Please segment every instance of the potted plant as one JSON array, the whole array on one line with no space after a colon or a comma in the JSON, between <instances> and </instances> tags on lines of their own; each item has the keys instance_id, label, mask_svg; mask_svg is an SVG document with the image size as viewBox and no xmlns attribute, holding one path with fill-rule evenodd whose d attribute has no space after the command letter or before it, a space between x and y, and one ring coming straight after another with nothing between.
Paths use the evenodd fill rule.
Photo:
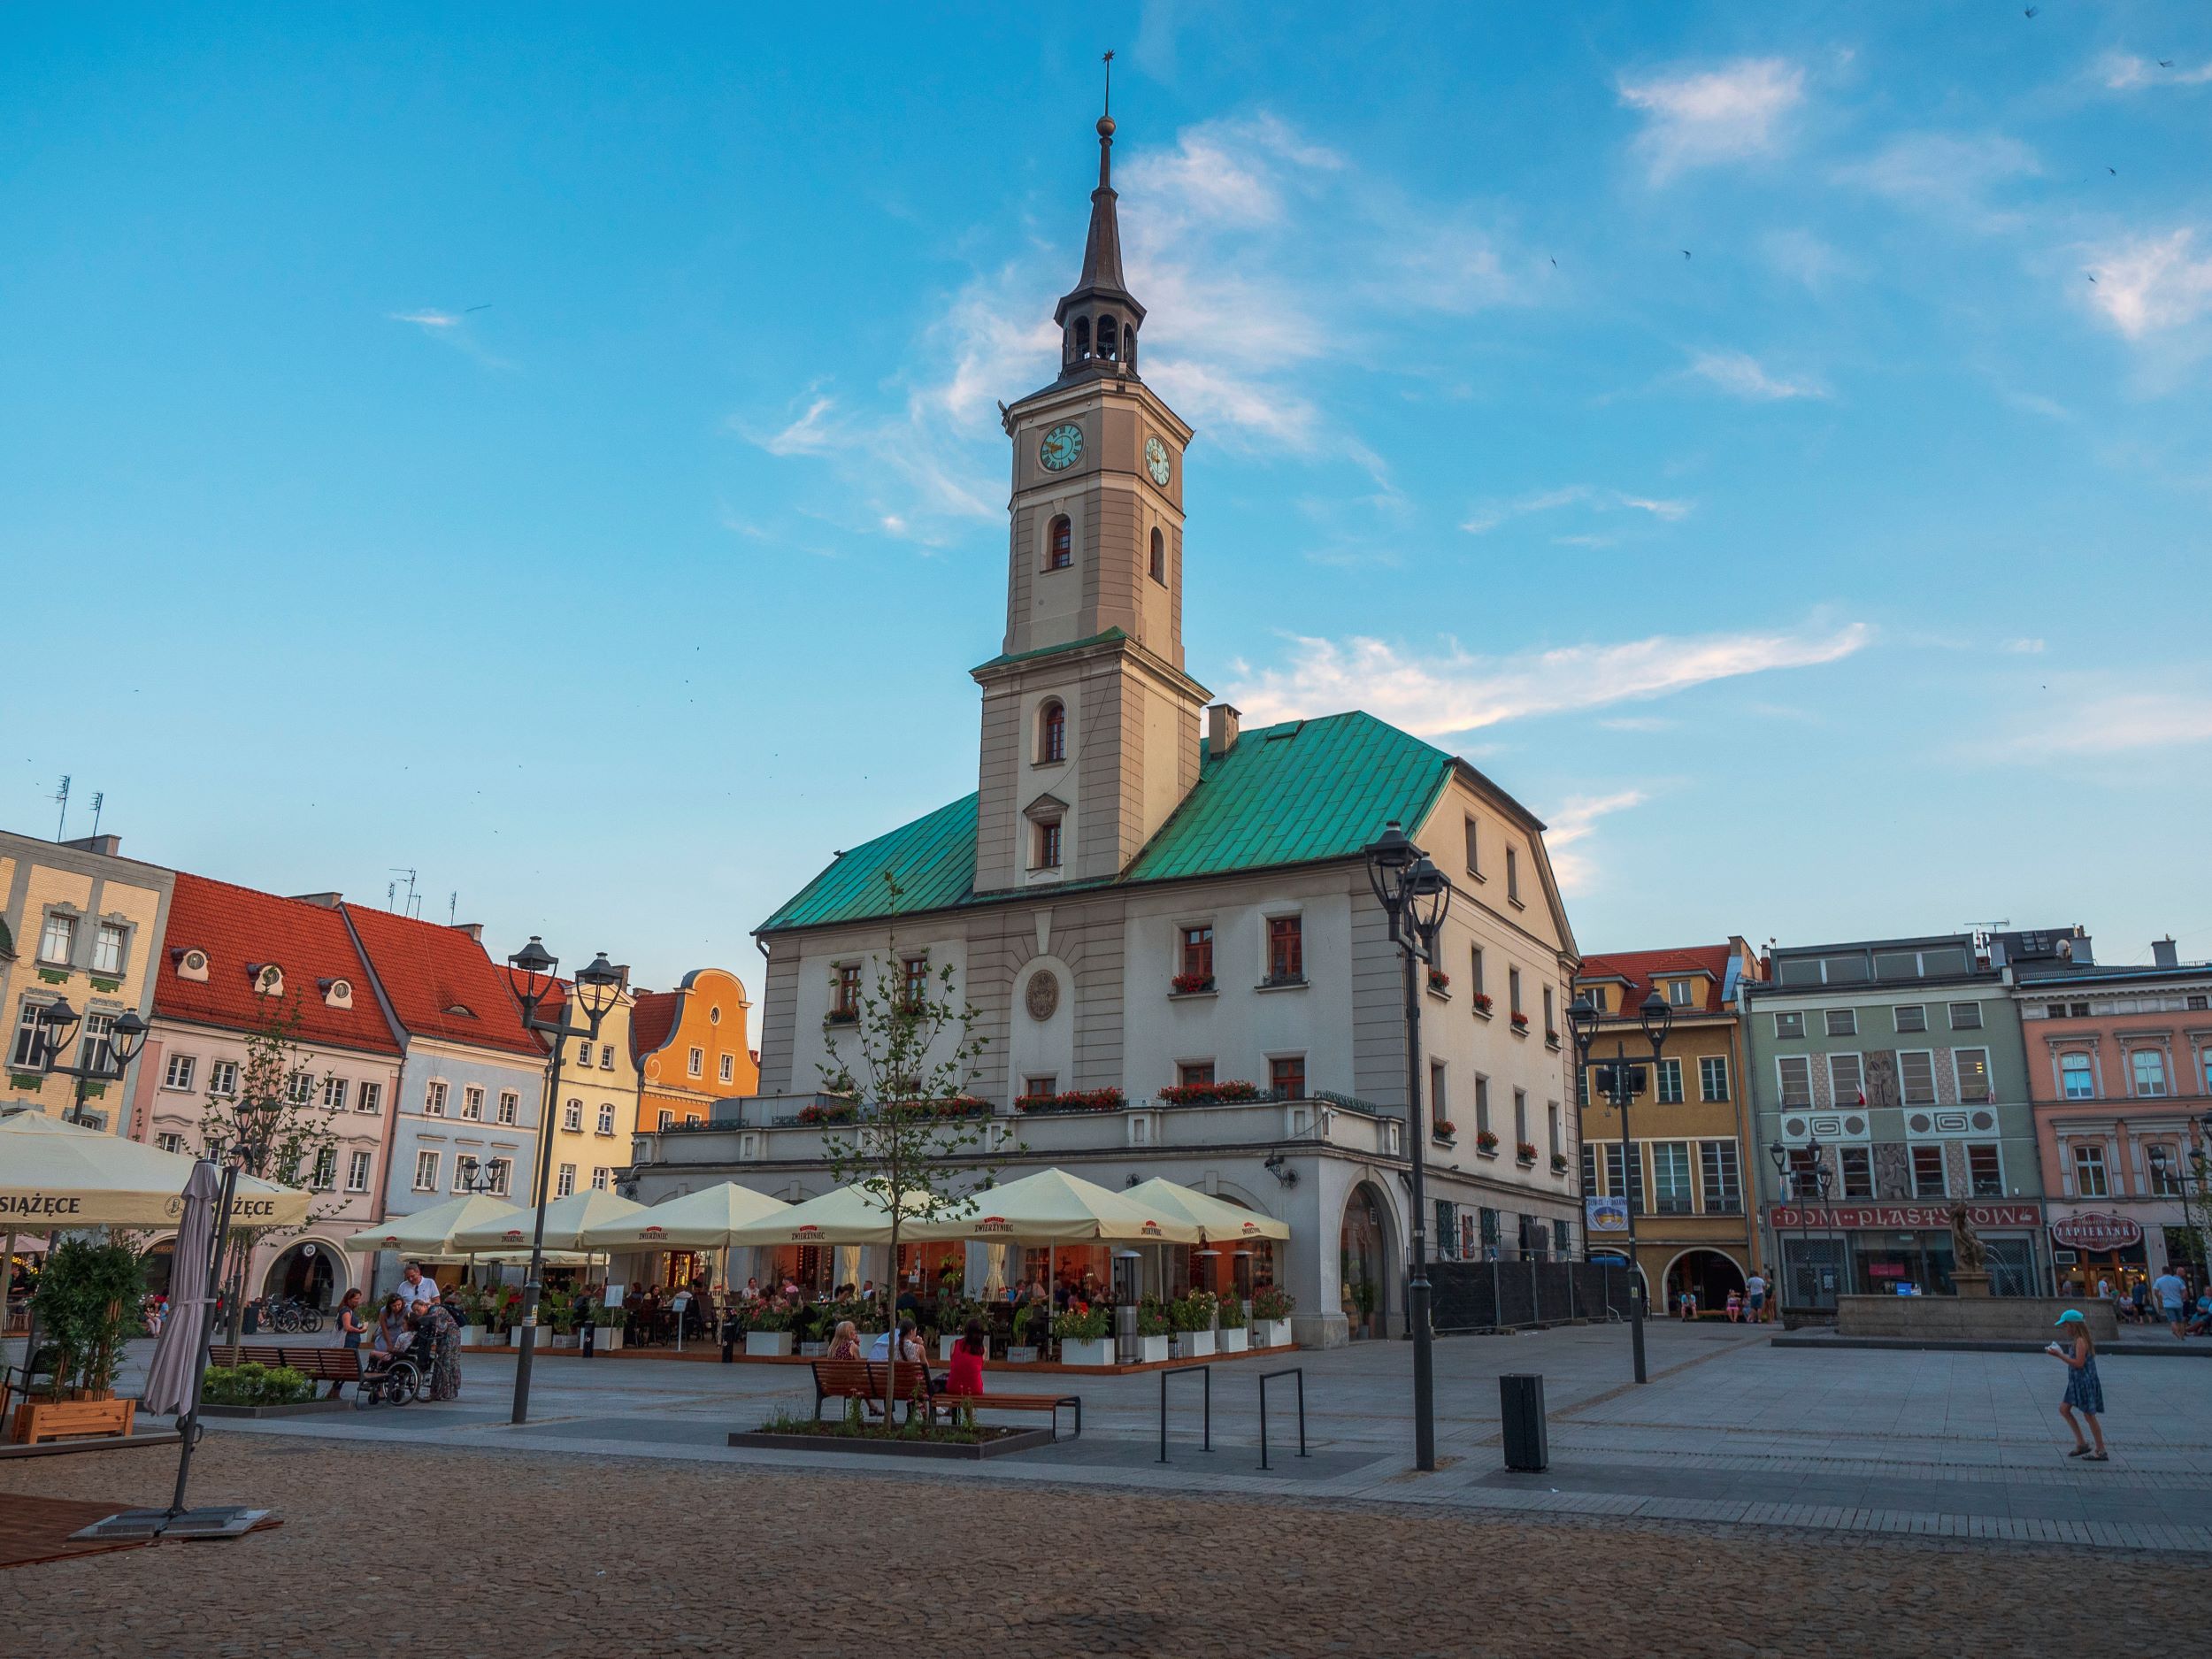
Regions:
<instances>
[{"instance_id":1,"label":"potted plant","mask_svg":"<svg viewBox=\"0 0 2212 1659\"><path fill-rule=\"evenodd\" d=\"M1519 1164L1524 1166L1533 1165L1538 1155L1538 1149L1532 1142L1520 1141L1517 1143L1517 1157Z\"/></svg>"},{"instance_id":2,"label":"potted plant","mask_svg":"<svg viewBox=\"0 0 2212 1659\"><path fill-rule=\"evenodd\" d=\"M1426 973L1427 988L1432 993L1445 996L1448 995L1450 979L1449 973L1431 965Z\"/></svg>"},{"instance_id":3,"label":"potted plant","mask_svg":"<svg viewBox=\"0 0 2212 1659\"><path fill-rule=\"evenodd\" d=\"M1525 1034L1530 1027L1530 1018L1525 1011L1514 1010L1509 1017L1511 1026L1517 1034Z\"/></svg>"},{"instance_id":4,"label":"potted plant","mask_svg":"<svg viewBox=\"0 0 2212 1659\"><path fill-rule=\"evenodd\" d=\"M1214 1324L1217 1300L1210 1292L1194 1289L1168 1304L1167 1312L1173 1333L1172 1356L1184 1359L1211 1356L1216 1351Z\"/></svg>"},{"instance_id":5,"label":"potted plant","mask_svg":"<svg viewBox=\"0 0 2212 1659\"><path fill-rule=\"evenodd\" d=\"M1214 978L1211 974L1187 972L1175 974L1171 979L1171 994L1175 995L1195 995L1212 992L1216 987Z\"/></svg>"},{"instance_id":6,"label":"potted plant","mask_svg":"<svg viewBox=\"0 0 2212 1659\"><path fill-rule=\"evenodd\" d=\"M1565 1153L1553 1153L1551 1159L1551 1169L1554 1175L1564 1175L1570 1168L1570 1162Z\"/></svg>"},{"instance_id":7,"label":"potted plant","mask_svg":"<svg viewBox=\"0 0 2212 1659\"><path fill-rule=\"evenodd\" d=\"M1252 1304L1252 1342L1262 1349L1286 1346L1293 1342L1289 1317L1294 1306L1294 1298L1280 1289L1270 1284L1256 1290Z\"/></svg>"},{"instance_id":8,"label":"potted plant","mask_svg":"<svg viewBox=\"0 0 2212 1659\"><path fill-rule=\"evenodd\" d=\"M26 1400L17 1409L12 1434L20 1442L77 1436L128 1436L136 1402L114 1398L113 1383L122 1363L125 1341L138 1332L145 1283L138 1253L127 1246L65 1238L50 1251L33 1301L41 1334L54 1351L52 1376L44 1398Z\"/></svg>"},{"instance_id":9,"label":"potted plant","mask_svg":"<svg viewBox=\"0 0 2212 1659\"><path fill-rule=\"evenodd\" d=\"M1041 1356L1041 1348L1028 1340L1031 1325L1044 1313L1038 1304L1026 1302L1016 1310L1012 1317L1010 1339L1005 1351L1006 1361L1010 1363L1035 1363Z\"/></svg>"},{"instance_id":10,"label":"potted plant","mask_svg":"<svg viewBox=\"0 0 2212 1659\"><path fill-rule=\"evenodd\" d=\"M1171 1327L1166 1308L1158 1296L1146 1294L1139 1299L1136 1316L1138 1358L1143 1363L1165 1363L1171 1356Z\"/></svg>"},{"instance_id":11,"label":"potted plant","mask_svg":"<svg viewBox=\"0 0 2212 1659\"><path fill-rule=\"evenodd\" d=\"M1483 1129L1479 1131L1476 1139L1476 1147L1479 1155L1487 1157L1495 1156L1499 1144L1499 1138L1493 1131Z\"/></svg>"},{"instance_id":12,"label":"potted plant","mask_svg":"<svg viewBox=\"0 0 2212 1659\"><path fill-rule=\"evenodd\" d=\"M794 1348L793 1321L795 1316L790 1311L770 1302L754 1303L743 1317L744 1351L747 1357L788 1357Z\"/></svg>"},{"instance_id":13,"label":"potted plant","mask_svg":"<svg viewBox=\"0 0 2212 1659\"><path fill-rule=\"evenodd\" d=\"M821 1357L828 1352L830 1327L825 1321L826 1306L808 1304L788 1313L788 1329L801 1356Z\"/></svg>"},{"instance_id":14,"label":"potted plant","mask_svg":"<svg viewBox=\"0 0 2212 1659\"><path fill-rule=\"evenodd\" d=\"M1372 1280L1363 1279L1353 1286L1350 1294L1351 1303L1361 1325L1371 1332L1379 1301L1378 1286Z\"/></svg>"},{"instance_id":15,"label":"potted plant","mask_svg":"<svg viewBox=\"0 0 2212 1659\"><path fill-rule=\"evenodd\" d=\"M474 1348L481 1345L488 1327L488 1299L483 1291L472 1286L462 1286L443 1298L444 1304L459 1324L458 1340L462 1348Z\"/></svg>"},{"instance_id":16,"label":"potted plant","mask_svg":"<svg viewBox=\"0 0 2212 1659\"><path fill-rule=\"evenodd\" d=\"M1220 1350L1225 1353L1238 1353L1248 1350L1250 1335L1245 1304L1240 1298L1232 1295L1219 1299L1217 1305L1217 1339Z\"/></svg>"},{"instance_id":17,"label":"potted plant","mask_svg":"<svg viewBox=\"0 0 2212 1659\"><path fill-rule=\"evenodd\" d=\"M1050 1332L1060 1341L1060 1360L1063 1364L1087 1366L1110 1366L1114 1362L1110 1310L1103 1304L1095 1305L1079 1301L1071 1301L1066 1310L1054 1317Z\"/></svg>"},{"instance_id":18,"label":"potted plant","mask_svg":"<svg viewBox=\"0 0 2212 1659\"><path fill-rule=\"evenodd\" d=\"M626 1310L618 1307L608 1307L600 1302L590 1309L588 1317L594 1327L594 1344L595 1352L611 1352L622 1348L626 1319Z\"/></svg>"},{"instance_id":19,"label":"potted plant","mask_svg":"<svg viewBox=\"0 0 2212 1659\"><path fill-rule=\"evenodd\" d=\"M1432 1138L1440 1142L1449 1145L1455 1141L1455 1126L1452 1120L1446 1118L1437 1118L1432 1121L1431 1131Z\"/></svg>"},{"instance_id":20,"label":"potted plant","mask_svg":"<svg viewBox=\"0 0 2212 1659\"><path fill-rule=\"evenodd\" d=\"M1471 995L1471 1005L1476 1014L1486 1018L1490 1017L1494 1004L1492 996L1486 992L1477 991Z\"/></svg>"}]
</instances>

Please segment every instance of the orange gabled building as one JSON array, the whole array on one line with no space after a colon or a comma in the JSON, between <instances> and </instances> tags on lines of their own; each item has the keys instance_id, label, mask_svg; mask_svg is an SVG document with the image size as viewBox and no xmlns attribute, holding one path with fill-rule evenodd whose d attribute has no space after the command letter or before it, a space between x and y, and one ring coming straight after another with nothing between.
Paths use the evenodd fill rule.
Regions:
<instances>
[{"instance_id":1,"label":"orange gabled building","mask_svg":"<svg viewBox=\"0 0 2212 1659\"><path fill-rule=\"evenodd\" d=\"M629 1027L641 1086L637 1132L650 1133L678 1125L707 1122L714 1100L757 1094L759 1088L759 1056L749 1047L749 998L736 975L714 967L687 972L675 991L637 993Z\"/></svg>"}]
</instances>

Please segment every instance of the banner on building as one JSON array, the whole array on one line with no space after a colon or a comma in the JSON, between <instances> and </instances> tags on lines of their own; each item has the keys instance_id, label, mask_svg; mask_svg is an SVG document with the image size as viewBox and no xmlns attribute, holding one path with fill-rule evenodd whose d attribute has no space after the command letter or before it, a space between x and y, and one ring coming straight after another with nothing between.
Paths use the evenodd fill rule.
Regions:
<instances>
[{"instance_id":1,"label":"banner on building","mask_svg":"<svg viewBox=\"0 0 2212 1659\"><path fill-rule=\"evenodd\" d=\"M1949 1206L1944 1204L1778 1205L1769 1206L1769 1222L1778 1229L1915 1231L1948 1228L1950 1222ZM2031 1203L1970 1202L1967 1207L1969 1220L1978 1229L2035 1227L2042 1221L2039 1206Z\"/></svg>"},{"instance_id":2,"label":"banner on building","mask_svg":"<svg viewBox=\"0 0 2212 1659\"><path fill-rule=\"evenodd\" d=\"M2145 1234L2139 1222L2106 1212L2085 1211L2051 1222L2049 1233L2055 1243L2096 1253L2109 1252L2142 1244Z\"/></svg>"},{"instance_id":3,"label":"banner on building","mask_svg":"<svg viewBox=\"0 0 2212 1659\"><path fill-rule=\"evenodd\" d=\"M1617 1234L1625 1235L1630 1228L1625 1197L1586 1197L1586 1230L1590 1236Z\"/></svg>"}]
</instances>

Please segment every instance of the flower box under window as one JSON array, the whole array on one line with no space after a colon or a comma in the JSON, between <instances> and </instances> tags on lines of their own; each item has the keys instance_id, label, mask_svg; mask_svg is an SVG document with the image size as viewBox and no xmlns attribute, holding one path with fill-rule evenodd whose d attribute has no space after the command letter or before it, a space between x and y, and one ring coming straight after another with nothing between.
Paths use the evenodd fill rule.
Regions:
<instances>
[{"instance_id":1,"label":"flower box under window","mask_svg":"<svg viewBox=\"0 0 2212 1659\"><path fill-rule=\"evenodd\" d=\"M1563 1153L1555 1153L1551 1159L1551 1167L1554 1174L1564 1174L1570 1167L1569 1160Z\"/></svg>"},{"instance_id":2,"label":"flower box under window","mask_svg":"<svg viewBox=\"0 0 2212 1659\"><path fill-rule=\"evenodd\" d=\"M1476 1142L1478 1151L1485 1156L1494 1156L1499 1145L1499 1138L1494 1132L1484 1130L1478 1133Z\"/></svg>"},{"instance_id":3,"label":"flower box under window","mask_svg":"<svg viewBox=\"0 0 2212 1659\"><path fill-rule=\"evenodd\" d=\"M1478 991L1471 995L1471 1006L1477 1015L1487 1018L1492 1015L1494 1001L1489 994Z\"/></svg>"},{"instance_id":4,"label":"flower box under window","mask_svg":"<svg viewBox=\"0 0 2212 1659\"><path fill-rule=\"evenodd\" d=\"M1431 1134L1434 1140L1446 1144L1452 1144L1455 1140L1455 1127L1451 1120L1440 1118L1433 1121L1431 1125Z\"/></svg>"},{"instance_id":5,"label":"flower box under window","mask_svg":"<svg viewBox=\"0 0 2212 1659\"><path fill-rule=\"evenodd\" d=\"M1426 985L1429 991L1439 995L1448 995L1451 977L1447 972L1431 967L1426 972Z\"/></svg>"},{"instance_id":6,"label":"flower box under window","mask_svg":"<svg viewBox=\"0 0 2212 1659\"><path fill-rule=\"evenodd\" d=\"M1530 1026L1530 1017L1524 1012L1515 1011L1510 1015L1510 1020L1513 1029L1517 1033L1525 1033Z\"/></svg>"},{"instance_id":7,"label":"flower box under window","mask_svg":"<svg viewBox=\"0 0 2212 1659\"><path fill-rule=\"evenodd\" d=\"M1519 1162L1524 1164L1533 1164L1537 1156L1537 1149L1533 1143L1523 1141L1517 1143L1517 1156Z\"/></svg>"},{"instance_id":8,"label":"flower box under window","mask_svg":"<svg viewBox=\"0 0 2212 1659\"><path fill-rule=\"evenodd\" d=\"M1178 995L1194 995L1212 993L1216 988L1214 976L1210 972L1186 972L1175 975L1171 981L1171 994Z\"/></svg>"},{"instance_id":9,"label":"flower box under window","mask_svg":"<svg viewBox=\"0 0 2212 1659\"><path fill-rule=\"evenodd\" d=\"M1167 1086L1159 1091L1158 1097L1164 1103L1178 1105L1228 1103L1261 1101L1265 1094L1256 1085L1248 1081L1232 1079L1219 1081Z\"/></svg>"},{"instance_id":10,"label":"flower box under window","mask_svg":"<svg viewBox=\"0 0 2212 1659\"><path fill-rule=\"evenodd\" d=\"M1015 1108L1018 1112L1045 1114L1119 1110L1125 1105L1125 1097L1120 1089L1110 1087L1092 1090L1061 1091L1047 1094L1023 1094L1015 1099Z\"/></svg>"}]
</instances>

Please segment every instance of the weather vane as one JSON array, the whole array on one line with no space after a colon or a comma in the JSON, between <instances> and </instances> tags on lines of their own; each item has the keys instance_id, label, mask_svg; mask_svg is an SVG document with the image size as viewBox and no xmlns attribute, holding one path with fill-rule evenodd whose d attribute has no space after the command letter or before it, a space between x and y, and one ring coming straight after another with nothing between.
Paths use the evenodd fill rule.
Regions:
<instances>
[{"instance_id":1,"label":"weather vane","mask_svg":"<svg viewBox=\"0 0 2212 1659\"><path fill-rule=\"evenodd\" d=\"M1102 62L1105 67L1105 101L1103 113L1110 116L1110 65L1115 55L1114 50L1109 50L1103 53Z\"/></svg>"}]
</instances>

